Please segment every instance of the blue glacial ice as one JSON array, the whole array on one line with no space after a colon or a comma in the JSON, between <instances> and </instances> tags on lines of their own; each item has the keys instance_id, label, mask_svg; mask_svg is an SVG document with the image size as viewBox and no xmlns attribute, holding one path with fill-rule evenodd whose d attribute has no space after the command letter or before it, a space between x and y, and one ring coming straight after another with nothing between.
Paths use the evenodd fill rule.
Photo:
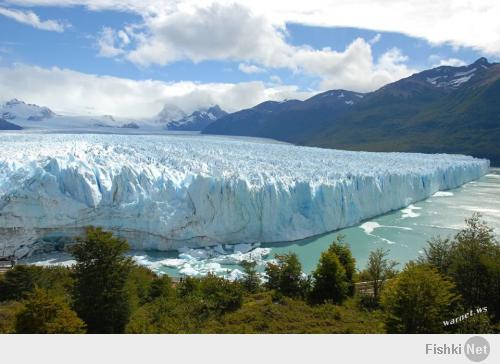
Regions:
<instances>
[{"instance_id":1,"label":"blue glacial ice","mask_svg":"<svg viewBox=\"0 0 500 364\"><path fill-rule=\"evenodd\" d=\"M353 225L365 219L408 206L408 214L418 213L410 205L439 191L454 188L484 175L489 169L489 161L460 155L400 153L376 153L343 151L294 146L266 141L194 135L88 135L1 133L0 139L0 251L15 252L19 256L28 254L32 245L40 240L81 234L86 225L100 226L128 239L133 249L162 250L243 243L291 241Z\"/></svg>"}]
</instances>

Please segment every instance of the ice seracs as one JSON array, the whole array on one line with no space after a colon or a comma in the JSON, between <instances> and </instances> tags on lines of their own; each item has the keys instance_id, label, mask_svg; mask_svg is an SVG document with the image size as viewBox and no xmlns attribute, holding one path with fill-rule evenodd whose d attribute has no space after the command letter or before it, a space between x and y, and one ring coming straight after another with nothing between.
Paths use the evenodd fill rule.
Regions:
<instances>
[{"instance_id":1,"label":"ice seracs","mask_svg":"<svg viewBox=\"0 0 500 364\"><path fill-rule=\"evenodd\" d=\"M407 206L443 190L453 188L482 176L488 171L489 161L460 155L352 152L274 144L256 140L245 140L208 136L88 135L1 133L0 138L0 250L15 252L41 241L57 242L82 233L86 225L100 226L128 239L133 248L161 250L208 246L263 242L291 241L353 225L365 219ZM249 246L241 245L234 251L246 255ZM417 213L410 205L407 215Z\"/></svg>"}]
</instances>

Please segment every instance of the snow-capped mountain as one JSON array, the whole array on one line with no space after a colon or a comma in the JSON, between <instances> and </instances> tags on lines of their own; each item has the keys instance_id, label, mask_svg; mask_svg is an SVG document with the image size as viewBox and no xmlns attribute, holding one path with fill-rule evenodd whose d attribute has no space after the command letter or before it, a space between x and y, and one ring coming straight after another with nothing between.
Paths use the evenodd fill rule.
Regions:
<instances>
[{"instance_id":1,"label":"snow-capped mountain","mask_svg":"<svg viewBox=\"0 0 500 364\"><path fill-rule=\"evenodd\" d=\"M106 131L113 132L113 129L122 128L139 128L139 125L134 120L126 119L117 119L111 115L58 115L47 107L31 104L17 99L13 99L0 106L0 120L3 119L0 129L7 130L32 129L50 130L62 130L83 129L88 130L99 129L99 131ZM150 129L155 129L149 125L146 121L143 125ZM160 129L157 125L156 129ZM10 125L6 124L8 121Z\"/></svg>"},{"instance_id":2,"label":"snow-capped mountain","mask_svg":"<svg viewBox=\"0 0 500 364\"><path fill-rule=\"evenodd\" d=\"M439 88L452 90L457 88L466 83L478 75L489 69L493 64L489 63L486 58L481 58L469 65L460 67L444 66L437 67L437 68L422 72L420 75L423 78L429 83Z\"/></svg>"},{"instance_id":3,"label":"snow-capped mountain","mask_svg":"<svg viewBox=\"0 0 500 364\"><path fill-rule=\"evenodd\" d=\"M36 121L40 121L54 117L56 115L53 111L46 107L42 107L34 104L28 104L24 102L17 99L13 99L0 106L0 117L6 120L21 120Z\"/></svg>"},{"instance_id":4,"label":"snow-capped mountain","mask_svg":"<svg viewBox=\"0 0 500 364\"><path fill-rule=\"evenodd\" d=\"M180 108L173 106L168 106L166 105L158 115L157 118L157 122L165 125L165 129L169 130L186 131L200 131L215 121L228 114L217 105L197 110L190 114L183 112Z\"/></svg>"}]
</instances>

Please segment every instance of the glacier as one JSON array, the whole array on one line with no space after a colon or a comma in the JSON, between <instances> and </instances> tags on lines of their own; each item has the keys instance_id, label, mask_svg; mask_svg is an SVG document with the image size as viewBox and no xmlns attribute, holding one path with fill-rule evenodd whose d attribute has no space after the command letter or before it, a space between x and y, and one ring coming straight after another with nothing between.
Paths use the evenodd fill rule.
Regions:
<instances>
[{"instance_id":1,"label":"glacier","mask_svg":"<svg viewBox=\"0 0 500 364\"><path fill-rule=\"evenodd\" d=\"M303 147L257 139L193 135L142 135L56 134L0 132L0 255L14 254L19 257L31 254L37 245L46 242L58 242L82 234L87 225L99 226L127 239L132 248L142 250L167 250L232 244L287 241L296 240L354 225L366 219L408 206L441 190L452 189L487 174L489 161L461 155L356 152Z\"/></svg>"}]
</instances>

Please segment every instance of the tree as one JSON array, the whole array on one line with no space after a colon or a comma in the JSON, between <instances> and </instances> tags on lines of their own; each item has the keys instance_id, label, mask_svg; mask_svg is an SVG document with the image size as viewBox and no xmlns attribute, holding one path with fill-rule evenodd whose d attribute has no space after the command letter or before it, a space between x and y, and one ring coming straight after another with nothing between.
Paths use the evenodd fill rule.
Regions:
<instances>
[{"instance_id":1,"label":"tree","mask_svg":"<svg viewBox=\"0 0 500 364\"><path fill-rule=\"evenodd\" d=\"M155 278L151 284L150 289L149 296L149 300L151 301L158 298L163 297L171 297L175 294L171 278L166 275L162 275L162 276Z\"/></svg>"},{"instance_id":2,"label":"tree","mask_svg":"<svg viewBox=\"0 0 500 364\"><path fill-rule=\"evenodd\" d=\"M89 333L122 333L128 321L132 308L132 300L127 282L133 265L131 258L125 257L124 253L130 248L124 240L114 237L110 232L106 232L99 228L89 227L86 232L86 237L78 240L78 244L74 246L72 252L76 259L75 272L75 307L78 315L87 323Z\"/></svg>"},{"instance_id":3,"label":"tree","mask_svg":"<svg viewBox=\"0 0 500 364\"><path fill-rule=\"evenodd\" d=\"M350 283L347 279L346 272L337 255L333 251L333 249L329 249L321 254L317 268L313 273L313 286L310 295L311 301L315 303L322 303L329 302L339 304L341 304L347 296L350 285Z\"/></svg>"},{"instance_id":4,"label":"tree","mask_svg":"<svg viewBox=\"0 0 500 364\"><path fill-rule=\"evenodd\" d=\"M493 234L493 230L483 221L480 221L480 214L474 214L471 219L466 219L466 228L462 230L456 235L451 247L450 258L449 274L453 279L466 305L470 307L481 306L487 306L490 311L495 315L496 320L500 320L500 247Z\"/></svg>"},{"instance_id":5,"label":"tree","mask_svg":"<svg viewBox=\"0 0 500 364\"><path fill-rule=\"evenodd\" d=\"M130 299L132 310L136 309L142 305L150 301L150 295L151 287L153 283L157 277L155 273L146 267L133 264L131 267L130 273L129 273L126 285Z\"/></svg>"},{"instance_id":6,"label":"tree","mask_svg":"<svg viewBox=\"0 0 500 364\"><path fill-rule=\"evenodd\" d=\"M38 266L16 265L14 268L6 272L4 277L0 281L0 301L11 300L19 300L23 298L28 294L34 290L38 279L38 277L43 268Z\"/></svg>"},{"instance_id":7,"label":"tree","mask_svg":"<svg viewBox=\"0 0 500 364\"><path fill-rule=\"evenodd\" d=\"M202 297L204 304L204 310L206 310L209 315L219 315L236 310L241 307L243 300L243 291L239 282L233 282L210 273L207 276L200 279L200 296Z\"/></svg>"},{"instance_id":8,"label":"tree","mask_svg":"<svg viewBox=\"0 0 500 364\"><path fill-rule=\"evenodd\" d=\"M198 307L198 314L204 318L215 315L215 316L238 309L241 306L243 298L243 288L239 282L233 282L210 273L205 277L198 278L192 277L186 277L180 282L177 288L178 296L181 300L186 301L191 300L191 304Z\"/></svg>"},{"instance_id":9,"label":"tree","mask_svg":"<svg viewBox=\"0 0 500 364\"><path fill-rule=\"evenodd\" d=\"M354 279L354 275L356 271L356 265L355 260L352 255L351 251L348 245L344 243L344 235L338 235L336 239L330 246L328 250L336 254L339 260L345 271L345 276L347 284L347 291L348 295L352 296L355 290Z\"/></svg>"},{"instance_id":10,"label":"tree","mask_svg":"<svg viewBox=\"0 0 500 364\"><path fill-rule=\"evenodd\" d=\"M67 302L62 297L55 295L51 295L46 291L42 289L36 288L32 293L28 294L23 309L16 315L16 333L33 334L70 334L85 333L85 324L69 306Z\"/></svg>"},{"instance_id":11,"label":"tree","mask_svg":"<svg viewBox=\"0 0 500 364\"><path fill-rule=\"evenodd\" d=\"M422 263L428 264L434 267L442 274L449 274L449 270L451 262L451 256L452 242L449 238L443 239L438 237L436 238L432 238L428 243L428 247L424 248L423 251L424 252L423 257L419 257L419 262Z\"/></svg>"},{"instance_id":12,"label":"tree","mask_svg":"<svg viewBox=\"0 0 500 364\"><path fill-rule=\"evenodd\" d=\"M440 274L435 268L410 262L398 276L386 284L382 291L381 302L386 314L385 319L386 328L389 333L442 333L446 329L442 322L453 315L453 305L459 301L459 296L454 293L455 286L451 281Z\"/></svg>"},{"instance_id":13,"label":"tree","mask_svg":"<svg viewBox=\"0 0 500 364\"><path fill-rule=\"evenodd\" d=\"M6 334L15 333L16 319L17 314L23 309L24 305L19 301L9 301L0 303L0 334Z\"/></svg>"},{"instance_id":14,"label":"tree","mask_svg":"<svg viewBox=\"0 0 500 364\"><path fill-rule=\"evenodd\" d=\"M241 264L244 270L245 276L241 282L244 288L247 292L254 293L258 291L260 287L260 278L255 268L257 262L251 261L243 261Z\"/></svg>"},{"instance_id":15,"label":"tree","mask_svg":"<svg viewBox=\"0 0 500 364\"><path fill-rule=\"evenodd\" d=\"M424 250L424 256L420 259L421 263L435 267L439 272L448 276L454 281L462 297L466 310L475 307L488 306L488 313L492 314L497 322L500 318L500 246L494 235L492 230L485 222L480 220L480 214L475 214L470 218L465 220L467 226L457 233L453 239L433 239L429 242L429 246Z\"/></svg>"},{"instance_id":16,"label":"tree","mask_svg":"<svg viewBox=\"0 0 500 364\"><path fill-rule=\"evenodd\" d=\"M396 275L394 268L398 264L397 262L388 260L387 257L390 251L379 248L374 251L370 252L368 262L366 269L362 272L362 276L367 277L372 284L373 292L373 298L375 302L378 302L380 297L380 292L386 280Z\"/></svg>"},{"instance_id":17,"label":"tree","mask_svg":"<svg viewBox=\"0 0 500 364\"><path fill-rule=\"evenodd\" d=\"M270 261L267 265L265 271L268 277L268 279L265 285L268 289L272 289L285 296L292 297L305 297L308 291L309 283L307 279L303 275L301 265L295 252L282 255L275 255L276 263Z\"/></svg>"},{"instance_id":18,"label":"tree","mask_svg":"<svg viewBox=\"0 0 500 364\"><path fill-rule=\"evenodd\" d=\"M23 265L19 264L12 269L6 272L2 280L0 278L0 301L11 300L20 300L26 297L26 295L34 291L35 287L43 288L49 290L55 294L61 295L69 297L73 284L73 280L69 269L65 267L45 267L30 265Z\"/></svg>"}]
</instances>

